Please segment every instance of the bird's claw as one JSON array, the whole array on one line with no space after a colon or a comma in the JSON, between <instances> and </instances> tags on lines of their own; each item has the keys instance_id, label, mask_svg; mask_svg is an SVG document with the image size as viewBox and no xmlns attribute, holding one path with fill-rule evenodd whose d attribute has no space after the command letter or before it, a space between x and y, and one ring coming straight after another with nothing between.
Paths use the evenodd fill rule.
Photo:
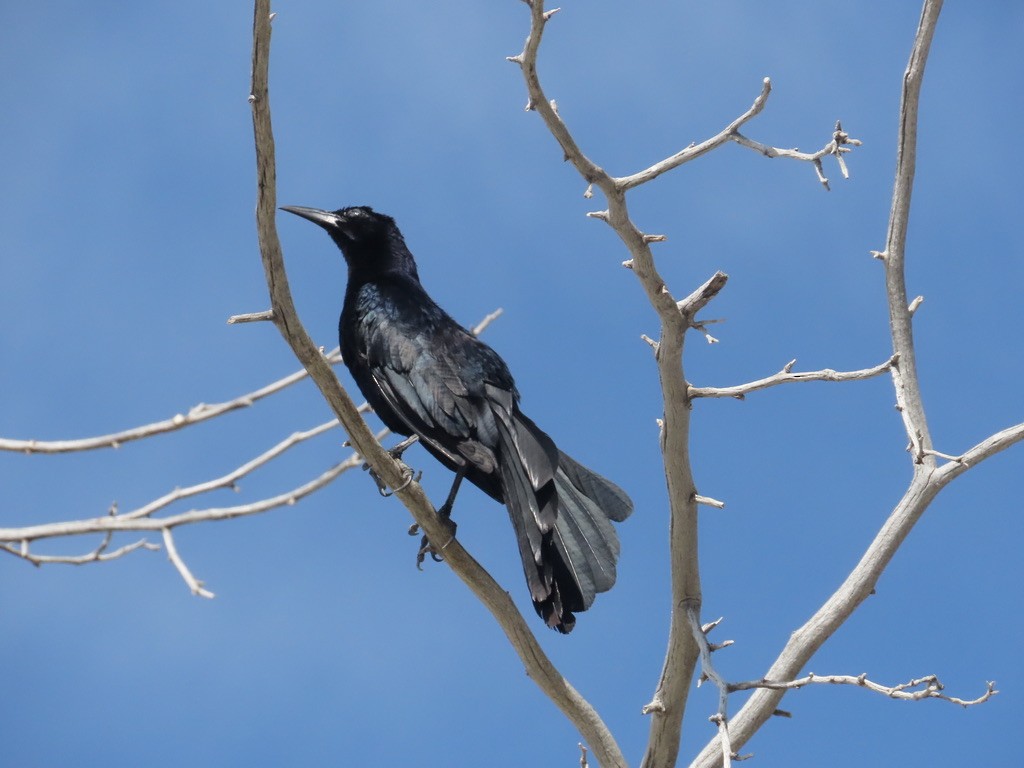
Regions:
<instances>
[{"instance_id":1,"label":"bird's claw","mask_svg":"<svg viewBox=\"0 0 1024 768\"><path fill-rule=\"evenodd\" d=\"M399 486L391 491L383 490L378 487L379 491L383 497L388 497L393 495L404 489L413 482L418 482L422 476L422 471L415 472L406 466L404 470L406 477L405 481Z\"/></svg>"},{"instance_id":2,"label":"bird's claw","mask_svg":"<svg viewBox=\"0 0 1024 768\"><path fill-rule=\"evenodd\" d=\"M404 489L414 481L418 482L422 476L422 471L416 473L403 462L401 458L405 451L418 440L418 435L412 435L386 451L393 459L401 465L406 478L403 484L389 491L386 483L368 463L362 464L362 469L368 472L374 481L381 496L386 498Z\"/></svg>"},{"instance_id":3,"label":"bird's claw","mask_svg":"<svg viewBox=\"0 0 1024 768\"><path fill-rule=\"evenodd\" d=\"M383 497L389 497L409 486L413 481L418 482L422 476L422 471L416 472L402 462L403 473L406 479L402 484L392 490L388 490L387 484L379 475L368 463L363 463L362 470L367 471L376 484L379 494Z\"/></svg>"},{"instance_id":4,"label":"bird's claw","mask_svg":"<svg viewBox=\"0 0 1024 768\"><path fill-rule=\"evenodd\" d=\"M438 549L430 542L428 536L422 536L419 549L416 558L416 568L422 571L422 565L428 553L434 562L443 562L444 558L440 553L453 539L458 525L450 519L451 509L441 508L437 513L440 520L449 532L448 541ZM419 529L419 525L413 524L408 531L410 535L415 535Z\"/></svg>"},{"instance_id":5,"label":"bird's claw","mask_svg":"<svg viewBox=\"0 0 1024 768\"><path fill-rule=\"evenodd\" d=\"M416 566L418 570L423 570L422 564L425 562L426 556L428 553L434 562L443 562L443 557L437 553L427 536L423 536L421 540L421 545L416 557Z\"/></svg>"}]
</instances>

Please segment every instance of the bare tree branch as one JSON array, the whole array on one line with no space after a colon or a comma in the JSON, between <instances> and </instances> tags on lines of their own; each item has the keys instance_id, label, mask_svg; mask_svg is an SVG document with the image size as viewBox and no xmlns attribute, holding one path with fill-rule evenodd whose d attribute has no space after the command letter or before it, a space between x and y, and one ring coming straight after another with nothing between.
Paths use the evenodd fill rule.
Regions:
<instances>
[{"instance_id":1,"label":"bare tree branch","mask_svg":"<svg viewBox=\"0 0 1024 768\"><path fill-rule=\"evenodd\" d=\"M709 719L717 725L722 752L722 760L724 768L731 768L731 761L738 757L733 750L728 728L728 704L729 684L719 675L712 662L712 648L707 638L707 633L720 622L715 622L703 627L700 620L700 604L691 600L686 604L685 608L691 632L700 650L702 675L698 684L705 679L709 680L718 687L719 695L718 711Z\"/></svg>"},{"instance_id":2,"label":"bare tree branch","mask_svg":"<svg viewBox=\"0 0 1024 768\"><path fill-rule=\"evenodd\" d=\"M746 394L781 384L812 381L842 382L869 379L885 373L894 365L899 356L893 355L890 359L874 367L855 371L840 372L830 369L805 372L791 372L796 362L795 359L786 364L779 372L771 376L744 384L727 387L689 387L689 396L693 399L704 397L713 398L729 397L743 400Z\"/></svg>"},{"instance_id":3,"label":"bare tree branch","mask_svg":"<svg viewBox=\"0 0 1024 768\"><path fill-rule=\"evenodd\" d=\"M903 80L897 147L896 174L885 251L879 255L884 264L893 350L900 358L892 370L897 402L910 441L914 463L934 466L934 459L923 452L933 448L925 413L917 371L912 326L912 317L917 304L909 305L905 274L905 249L916 164L918 117L921 87L931 43L943 0L925 0L916 38Z\"/></svg>"},{"instance_id":4,"label":"bare tree branch","mask_svg":"<svg viewBox=\"0 0 1024 768\"><path fill-rule=\"evenodd\" d=\"M685 316L656 268L650 246L656 239L640 231L630 219L625 196L627 190L668 170L672 160L641 173L631 181L615 179L585 156L542 88L537 73L538 50L550 13L544 11L543 0L531 0L531 29L521 53L509 58L521 67L529 96L528 107L537 111L569 160L588 183L599 187L607 198L608 210L588 214L609 224L627 247L631 257L624 265L633 270L658 317L661 328L660 338L654 345L665 410L660 436L669 501L672 605L678 606L689 600L701 600L697 539L697 495L689 459L689 402L683 370L682 349L690 318ZM698 650L689 632L683 611L673 610L664 665L653 698L643 711L652 717L650 739L643 766L672 766L678 753L682 719ZM714 283L724 285L724 276ZM677 157L676 166L686 161ZM599 755L601 765L609 764Z\"/></svg>"},{"instance_id":5,"label":"bare tree branch","mask_svg":"<svg viewBox=\"0 0 1024 768\"><path fill-rule=\"evenodd\" d=\"M166 527L162 529L164 545L170 560L177 570L194 595L210 599L214 598L214 594L203 587L203 582L196 579L178 553L172 534L171 529Z\"/></svg>"},{"instance_id":6,"label":"bare tree branch","mask_svg":"<svg viewBox=\"0 0 1024 768\"><path fill-rule=\"evenodd\" d=\"M477 336L481 335L490 325L492 323L502 315L504 310L502 308L498 308L487 315L475 326L471 330L472 333Z\"/></svg>"},{"instance_id":7,"label":"bare tree branch","mask_svg":"<svg viewBox=\"0 0 1024 768\"><path fill-rule=\"evenodd\" d=\"M1024 440L1024 423L1020 423L992 435L957 457L949 457L950 462L938 468L933 476L936 484L945 485L974 466L1004 450ZM931 455L945 457L945 455L932 450Z\"/></svg>"},{"instance_id":8,"label":"bare tree branch","mask_svg":"<svg viewBox=\"0 0 1024 768\"><path fill-rule=\"evenodd\" d=\"M701 681L709 680L717 687L719 694L718 709L709 719L717 725L722 765L729 768L732 760L743 760L753 755L738 756L733 750L733 742L730 735L728 715L728 698L730 694L739 691L760 689L782 691L798 689L810 684L853 685L884 694L890 698L915 701L931 698L945 701L966 707L982 704L998 693L993 682L988 682L986 692L971 701L943 694L944 686L935 675L929 675L893 686L884 686L868 679L866 673L858 676L840 675L821 676L810 673L800 679L785 681L775 681L765 678L758 680L732 683L725 680L717 671L712 661L712 652L728 645L731 641L715 646L708 641L707 634L720 623L721 619L702 626L700 621L699 604L691 602L686 605L687 615L692 633L700 649L702 674ZM772 714L778 714L780 710L774 710Z\"/></svg>"},{"instance_id":9,"label":"bare tree branch","mask_svg":"<svg viewBox=\"0 0 1024 768\"><path fill-rule=\"evenodd\" d=\"M767 147L740 134L738 128L761 111L771 89L769 80L752 107L718 135L699 146L693 146L633 176L614 179L582 152L552 102L542 90L537 73L537 55L543 31L553 12L544 12L543 0L528 0L533 23L522 53L509 58L522 68L529 95L527 108L538 112L566 155L588 183L587 198L595 185L605 193L609 208L587 214L612 226L630 251L631 257L622 264L636 273L663 325L660 339L644 337L657 359L667 413L659 422L670 498L673 581L673 620L664 670L655 698L643 710L654 715L644 766L674 766L688 683L697 652L706 652L710 645L685 628L679 608L686 605L689 624L699 626L700 598L694 511L700 497L692 490L681 500L677 491L692 484L687 453L687 413L691 398L700 396L741 397L747 392L789 382L860 380L891 370L916 461L928 470L915 473L914 481L859 565L829 602L792 639L773 668L772 680L793 677L799 666L780 676L773 672L805 662L867 595L913 524L948 479L966 468L960 457L946 466L944 475L931 477L936 455L927 432L914 363L909 318L921 300L908 304L903 279L902 257L913 174L914 135L921 76L940 3L927 3L905 83L900 159L890 232L885 255L894 341L893 356L876 367L843 373L830 370L793 374L792 362L772 377L731 388L694 388L686 386L682 371L683 332L689 326L705 332L704 323L695 322L696 301L708 284L683 301L675 302L654 266L649 246L666 238L640 232L629 219L624 192L731 140L773 157L788 157L812 163L822 184L829 188L820 160L827 155L834 155L844 176L849 175L842 155L861 142L850 138L837 122L831 142L813 155ZM742 744L775 710L779 696L765 696L758 690L739 715L739 734L728 743L731 731L724 708L713 718L721 730L717 743L709 744L699 759L711 764L734 759L733 747ZM976 451L986 457L1022 438L1013 427ZM889 258L889 252L900 251L897 259Z\"/></svg>"},{"instance_id":10,"label":"bare tree branch","mask_svg":"<svg viewBox=\"0 0 1024 768\"><path fill-rule=\"evenodd\" d=\"M193 407L185 414L179 413L169 419L102 436L79 439L51 441L6 439L0 437L0 450L19 452L30 454L51 454L93 450L101 448L117 448L125 443L177 430L215 418L228 412L247 407L300 381L307 377L307 371L300 370L254 391L219 404L209 404L201 403ZM342 361L338 348L324 355L325 363L332 366Z\"/></svg>"},{"instance_id":11,"label":"bare tree branch","mask_svg":"<svg viewBox=\"0 0 1024 768\"><path fill-rule=\"evenodd\" d=\"M659 338L642 337L654 350L665 406L660 435L669 498L673 612L664 665L654 696L643 712L652 715L650 740L643 764L646 768L675 766L687 696L697 657L702 661L703 676L719 687L719 708L711 718L719 732L693 765L731 765L735 752L773 714L786 691L812 684L854 685L902 700L938 699L966 707L985 702L997 693L994 682L973 701L949 696L935 674L888 687L868 680L866 675L794 676L869 594L906 536L941 489L962 473L1024 439L1024 422L1004 429L956 456L933 448L917 375L911 318L923 299L907 301L904 260L916 151L917 109L925 63L942 0L926 0L904 83L896 178L885 250L875 255L884 262L894 351L890 360L863 370L794 372L795 359L773 376L730 387L692 387L685 379L682 356L686 331L693 327L715 342L696 315L727 283L721 271L684 299L676 301L657 270L649 245L666 240L664 235L644 233L630 219L625 193L730 141L770 157L786 157L811 164L824 188L830 188L821 161L831 154L847 178L844 154L860 144L836 124L831 141L814 154L772 147L745 137L739 130L763 110L772 89L768 77L751 107L715 136L629 176L615 178L585 156L541 86L536 68L542 33L557 9L545 11L543 0L523 0L531 9L531 29L521 53L509 59L521 66L529 95L527 110L536 110L585 181L605 192L608 208L587 215L609 223L631 253L624 265L634 271L660 321ZM792 637L764 679L730 684L713 667L712 652L728 644L715 645L706 637L717 622L702 626L697 541L697 505L724 508L724 503L696 493L689 458L689 409L696 397L743 397L750 392L797 381L854 381L880 375L891 370L897 403L908 437L915 470L911 483L858 564L832 596ZM51 563L84 564L118 558L137 550L161 548L145 539L110 550L115 531L159 531L169 559L193 594L210 599L214 596L192 572L175 545L176 526L255 514L298 501L367 459L433 541L440 542L449 566L494 615L533 679L579 729L603 767L627 765L610 731L586 700L555 669L507 594L439 523L423 489L379 445L386 430L374 438L359 415L368 409L356 406L328 367L341 359L316 348L302 326L292 303L274 221L276 202L274 155L267 85L271 18L269 0L255 0L252 103L258 178L257 227L272 309L230 317L228 323L273 322L305 368L248 395L217 405L200 404L167 420L100 437L57 441L0 439L0 449L33 454L92 450L173 431L249 405L310 375L345 427L357 452L312 480L288 492L248 504L153 517L174 502L220 488L231 488L240 479L290 448L339 425L335 420L292 435L224 476L170 492L128 513L75 521L0 530L0 549L36 565ZM31 544L44 538L102 533L102 543L85 555L42 555L31 552ZM741 689L755 692L733 721L728 718L728 695ZM501 313L499 309L477 326L476 334ZM587 766L587 747L580 743L580 766Z\"/></svg>"},{"instance_id":12,"label":"bare tree branch","mask_svg":"<svg viewBox=\"0 0 1024 768\"><path fill-rule=\"evenodd\" d=\"M206 522L224 520L258 514L283 506L290 506L328 484L348 470L362 465L363 461L359 453L354 453L346 459L337 463L321 474L299 486L277 495L246 504L193 510L157 518L112 514L93 518L12 528L0 528L0 542L11 543L32 542L38 540L89 534L130 531L161 531L165 528L172 529L178 526Z\"/></svg>"},{"instance_id":13,"label":"bare tree branch","mask_svg":"<svg viewBox=\"0 0 1024 768\"><path fill-rule=\"evenodd\" d=\"M241 314L228 317L227 324L237 324L254 322L273 321L273 313L270 309L261 312Z\"/></svg>"},{"instance_id":14,"label":"bare tree branch","mask_svg":"<svg viewBox=\"0 0 1024 768\"><path fill-rule=\"evenodd\" d=\"M719 270L703 284L686 297L676 303L677 309L693 327L695 323L694 317L701 310L724 288L728 280L728 275Z\"/></svg>"},{"instance_id":15,"label":"bare tree branch","mask_svg":"<svg viewBox=\"0 0 1024 768\"><path fill-rule=\"evenodd\" d=\"M993 436L964 454L961 461L951 462L938 469L928 430L916 371L911 324L911 310L908 304L904 270L904 254L915 163L918 104L925 64L943 1L925 0L903 85L900 113L897 167L886 252L878 255L884 262L894 353L898 358L892 368L897 400L911 444L914 467L912 482L853 571L823 606L792 636L764 678L771 680L792 680L823 643L869 595L894 554L941 488L969 467L972 459L984 459L1024 438L1024 425L1018 425ZM784 691L757 689L732 721L730 729L733 744L743 745L776 710ZM692 765L707 768L721 764L721 748L717 738L705 746Z\"/></svg>"},{"instance_id":16,"label":"bare tree branch","mask_svg":"<svg viewBox=\"0 0 1024 768\"><path fill-rule=\"evenodd\" d=\"M734 120L715 136L698 144L692 144L679 152L643 170L628 176L616 179L617 184L625 191L652 180L665 173L678 167L683 164L696 159L732 140L737 140L738 129L756 116L764 109L771 91L770 79L765 77L761 91L748 110Z\"/></svg>"},{"instance_id":17,"label":"bare tree branch","mask_svg":"<svg viewBox=\"0 0 1024 768\"><path fill-rule=\"evenodd\" d=\"M237 481L286 452L293 447L339 426L337 420L331 420L305 431L296 432L278 443L270 449L221 477L184 488L177 488L139 508L123 515L122 519L133 519L147 517L177 501L221 488L231 488L238 491ZM362 413L369 410L369 405L365 403L359 408ZM381 437L387 434L386 430L381 433Z\"/></svg>"},{"instance_id":18,"label":"bare tree branch","mask_svg":"<svg viewBox=\"0 0 1024 768\"><path fill-rule=\"evenodd\" d=\"M107 516L90 520L48 524L18 529L0 529L0 549L36 565L63 563L79 565L116 559L139 549L159 550L160 546L144 539L108 552L114 531L125 530L123 521L147 518L178 501L222 488L238 489L237 481L275 459L291 448L339 426L339 422L333 419L308 430L294 433L258 456L220 477L184 488L177 488L134 510L118 515L116 503L111 506ZM329 471L313 482L306 492L299 489L274 497L279 503L268 505L265 500L230 508L226 514L233 517L261 513L285 504L293 504L302 495L321 489L352 467L361 464L360 456L353 453L338 472ZM39 539L92 534L106 531L103 541L91 552L81 555L42 555L31 552L30 543ZM225 509L192 511L183 522L194 523L223 519ZM503 311L499 308L482 319L471 331L476 335L482 333ZM182 523L180 518L160 518L158 525L166 540L172 528ZM182 576L189 572L176 550L169 558ZM208 591L195 589L195 584L186 577L186 583L195 595L213 597ZM385 428L375 436L379 442L391 432ZM365 402L356 409L361 413L370 411L369 405ZM328 354L328 359L338 356L336 350Z\"/></svg>"},{"instance_id":19,"label":"bare tree branch","mask_svg":"<svg viewBox=\"0 0 1024 768\"><path fill-rule=\"evenodd\" d=\"M22 539L19 547L5 542L0 542L0 549L23 559L37 566L48 564L63 564L82 565L97 562L104 562L118 558L140 549L155 551L160 549L159 545L153 544L144 539L136 541L112 551L108 551L114 532L108 532L101 543L91 552L81 555L38 555L29 551L28 541Z\"/></svg>"},{"instance_id":20,"label":"bare tree branch","mask_svg":"<svg viewBox=\"0 0 1024 768\"><path fill-rule=\"evenodd\" d=\"M814 153L803 153L796 149L782 149L765 145L761 143L750 139L736 131L730 136L732 140L741 145L752 149L769 158L782 157L812 163L818 179L826 191L830 190L829 179L825 176L821 161L823 157L831 155L835 157L844 178L849 178L849 172L842 155L851 151L848 145L853 146L861 146L862 142L849 136L842 128L841 123L837 120L833 134L832 140L821 149Z\"/></svg>"},{"instance_id":21,"label":"bare tree branch","mask_svg":"<svg viewBox=\"0 0 1024 768\"><path fill-rule=\"evenodd\" d=\"M836 123L832 138L822 149L814 153L803 153L795 149L783 149L770 146L750 139L740 133L739 128L759 114L764 109L772 88L770 79L765 77L762 90L749 109L713 137L698 144L692 144L674 155L659 162L640 172L624 177L617 177L616 181L624 191L652 180L662 174L700 157L730 141L754 150L769 158L782 157L811 163L815 169L819 180L828 191L829 183L823 172L821 159L829 154L837 158L844 179L849 177L842 155L850 151L849 146L860 146L862 142L849 136L842 128L840 122Z\"/></svg>"},{"instance_id":22,"label":"bare tree branch","mask_svg":"<svg viewBox=\"0 0 1024 768\"><path fill-rule=\"evenodd\" d=\"M465 550L435 513L418 482L408 482L401 465L380 446L366 426L352 401L310 340L294 309L275 226L276 176L268 91L268 76L271 14L268 0L255 0L251 102L255 137L258 187L256 216L259 241L275 324L344 426L353 445L389 487L399 489L395 494L409 510L416 522L432 542L443 543L444 558L454 572L488 608L501 626L534 681L577 727L603 765L608 767L626 765L619 749L607 728L591 705L566 681L549 660L508 594Z\"/></svg>"},{"instance_id":23,"label":"bare tree branch","mask_svg":"<svg viewBox=\"0 0 1024 768\"><path fill-rule=\"evenodd\" d=\"M777 690L798 689L811 684L849 685L864 688L884 695L893 699L916 701L927 699L937 699L965 707L975 706L985 702L998 693L994 682L986 682L986 692L974 699L967 700L942 693L945 687L936 675L929 675L892 686L884 686L868 679L866 673L857 676L845 675L818 675L809 672L805 677L785 682L770 681L766 679L726 684L730 691L748 690L761 688Z\"/></svg>"}]
</instances>

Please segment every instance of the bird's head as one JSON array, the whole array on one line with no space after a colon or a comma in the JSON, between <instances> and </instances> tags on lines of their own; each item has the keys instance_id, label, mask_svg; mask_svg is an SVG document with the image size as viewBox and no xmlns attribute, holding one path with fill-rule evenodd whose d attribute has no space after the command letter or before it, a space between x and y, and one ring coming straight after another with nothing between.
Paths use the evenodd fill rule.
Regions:
<instances>
[{"instance_id":1,"label":"bird's head","mask_svg":"<svg viewBox=\"0 0 1024 768\"><path fill-rule=\"evenodd\" d=\"M285 206L280 209L311 221L326 230L345 257L350 269L386 271L396 268L416 276L415 264L394 219L367 206L353 206L330 211L306 207Z\"/></svg>"}]
</instances>

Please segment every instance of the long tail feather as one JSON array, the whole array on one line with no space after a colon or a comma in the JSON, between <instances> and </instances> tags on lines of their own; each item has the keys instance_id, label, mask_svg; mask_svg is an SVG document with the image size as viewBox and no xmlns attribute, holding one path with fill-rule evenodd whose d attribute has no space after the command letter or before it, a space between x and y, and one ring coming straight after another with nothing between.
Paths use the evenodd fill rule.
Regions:
<instances>
[{"instance_id":1,"label":"long tail feather","mask_svg":"<svg viewBox=\"0 0 1024 768\"><path fill-rule=\"evenodd\" d=\"M505 501L515 530L524 570L535 608L547 624L563 633L569 633L575 624L574 612L584 611L591 606L597 594L611 588L615 584L619 542L611 520L622 521L633 511L632 502L622 489L559 451L549 437L516 409L507 423L498 419L502 445L499 459Z\"/></svg>"}]
</instances>

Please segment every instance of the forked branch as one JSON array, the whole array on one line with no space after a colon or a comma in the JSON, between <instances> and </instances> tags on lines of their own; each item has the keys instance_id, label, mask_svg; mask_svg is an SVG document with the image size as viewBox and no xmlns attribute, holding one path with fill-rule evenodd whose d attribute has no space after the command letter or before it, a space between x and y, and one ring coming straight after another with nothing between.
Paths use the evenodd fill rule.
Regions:
<instances>
[{"instance_id":1,"label":"forked branch","mask_svg":"<svg viewBox=\"0 0 1024 768\"><path fill-rule=\"evenodd\" d=\"M900 113L899 153L886 253L877 254L885 263L894 357L889 363L896 388L898 406L908 432L915 469L911 483L853 571L819 610L792 636L764 678L769 681L791 681L769 688L761 684L729 724L730 749L745 743L776 711L785 690L798 687L796 677L821 645L830 637L868 596L907 535L942 488L973 465L1024 439L1024 425L1013 426L991 437L938 469L920 395L910 322L916 303L908 305L904 271L904 252L915 161L918 106L924 67L942 4L941 0L925 0L904 82ZM692 765L701 768L722 765L722 744L718 737L705 746ZM916 698L938 698L930 678L925 678L925 692L914 692ZM989 691L974 702L984 702L995 692L990 683ZM906 688L879 688L907 694Z\"/></svg>"}]
</instances>

